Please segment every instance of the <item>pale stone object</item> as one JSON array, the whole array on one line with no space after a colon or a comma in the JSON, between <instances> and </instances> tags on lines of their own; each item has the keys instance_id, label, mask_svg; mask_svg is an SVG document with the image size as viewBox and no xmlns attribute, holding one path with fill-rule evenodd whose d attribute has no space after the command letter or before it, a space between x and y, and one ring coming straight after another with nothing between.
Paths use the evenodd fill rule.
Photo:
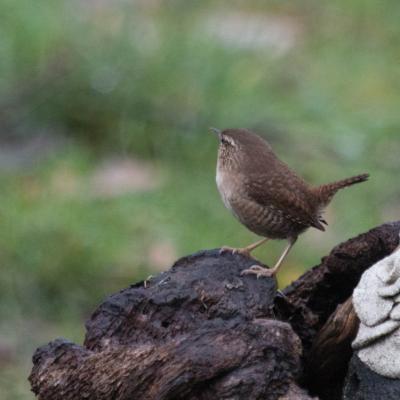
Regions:
<instances>
[{"instance_id":1,"label":"pale stone object","mask_svg":"<svg viewBox=\"0 0 400 400\"><path fill-rule=\"evenodd\" d=\"M358 356L371 370L383 376L400 379L400 278L400 249L398 248L394 253L375 264L363 274L360 281L353 294L353 304L360 321L360 326L357 336L352 345Z\"/></svg>"}]
</instances>

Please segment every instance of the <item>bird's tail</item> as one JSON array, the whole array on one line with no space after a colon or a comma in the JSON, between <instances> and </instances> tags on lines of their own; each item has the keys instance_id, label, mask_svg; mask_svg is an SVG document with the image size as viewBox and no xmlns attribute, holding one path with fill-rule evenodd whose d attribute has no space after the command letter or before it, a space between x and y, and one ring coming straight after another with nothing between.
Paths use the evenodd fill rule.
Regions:
<instances>
[{"instance_id":1,"label":"bird's tail","mask_svg":"<svg viewBox=\"0 0 400 400\"><path fill-rule=\"evenodd\" d=\"M322 206L327 205L331 200L338 190L342 189L355 184L363 182L368 180L369 174L366 173L331 183L322 185L314 189L316 194L319 201Z\"/></svg>"}]
</instances>

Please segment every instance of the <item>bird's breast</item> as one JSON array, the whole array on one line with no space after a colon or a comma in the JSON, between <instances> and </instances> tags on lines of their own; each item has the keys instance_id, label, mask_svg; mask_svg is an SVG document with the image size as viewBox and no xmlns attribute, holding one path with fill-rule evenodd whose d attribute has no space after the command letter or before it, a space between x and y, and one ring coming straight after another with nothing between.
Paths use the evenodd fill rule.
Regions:
<instances>
[{"instance_id":1,"label":"bird's breast","mask_svg":"<svg viewBox=\"0 0 400 400\"><path fill-rule=\"evenodd\" d=\"M235 184L233 177L232 179L232 174L227 173L222 169L217 166L216 177L216 183L222 199L224 204L227 208L233 212L231 201L233 197L235 192L234 188Z\"/></svg>"}]
</instances>

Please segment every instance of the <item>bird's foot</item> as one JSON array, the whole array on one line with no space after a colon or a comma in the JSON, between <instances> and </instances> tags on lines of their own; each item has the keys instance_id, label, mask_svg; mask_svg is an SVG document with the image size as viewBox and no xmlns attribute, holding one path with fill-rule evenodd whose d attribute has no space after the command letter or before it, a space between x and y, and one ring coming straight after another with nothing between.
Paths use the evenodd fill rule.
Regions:
<instances>
[{"instance_id":1,"label":"bird's foot","mask_svg":"<svg viewBox=\"0 0 400 400\"><path fill-rule=\"evenodd\" d=\"M268 269L264 267L262 267L258 265L254 265L247 269L246 269L241 272L241 276L254 274L255 276L256 274L257 279L261 277L272 277L276 274L275 273L274 269Z\"/></svg>"},{"instance_id":2,"label":"bird's foot","mask_svg":"<svg viewBox=\"0 0 400 400\"><path fill-rule=\"evenodd\" d=\"M229 252L235 255L236 254L240 254L245 256L249 258L253 258L250 253L250 250L246 248L234 248L227 246L222 246L219 253L222 254L228 252Z\"/></svg>"}]
</instances>

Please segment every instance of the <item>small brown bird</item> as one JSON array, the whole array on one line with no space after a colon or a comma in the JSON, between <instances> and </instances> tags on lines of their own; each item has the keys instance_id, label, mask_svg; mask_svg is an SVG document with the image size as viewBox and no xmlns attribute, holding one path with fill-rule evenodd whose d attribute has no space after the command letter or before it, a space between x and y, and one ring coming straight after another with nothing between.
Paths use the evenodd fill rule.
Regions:
<instances>
[{"instance_id":1,"label":"small brown bird","mask_svg":"<svg viewBox=\"0 0 400 400\"><path fill-rule=\"evenodd\" d=\"M286 239L288 244L278 261L272 269L263 268L257 265L243 271L242 274L254 274L258 276L271 276L276 273L300 234L310 227L325 231L323 224L328 225L321 215L324 209L329 203L338 190L367 180L370 175L364 174L324 185L313 187L308 184L275 155L270 145L262 138L246 129L228 129L221 131L215 128L209 128L218 135L220 141L218 155L216 178L218 188L225 206L232 212L237 219L251 231L265 238L244 248L237 249L224 246L221 251L230 251L250 256L251 251L270 239Z\"/></svg>"}]
</instances>

